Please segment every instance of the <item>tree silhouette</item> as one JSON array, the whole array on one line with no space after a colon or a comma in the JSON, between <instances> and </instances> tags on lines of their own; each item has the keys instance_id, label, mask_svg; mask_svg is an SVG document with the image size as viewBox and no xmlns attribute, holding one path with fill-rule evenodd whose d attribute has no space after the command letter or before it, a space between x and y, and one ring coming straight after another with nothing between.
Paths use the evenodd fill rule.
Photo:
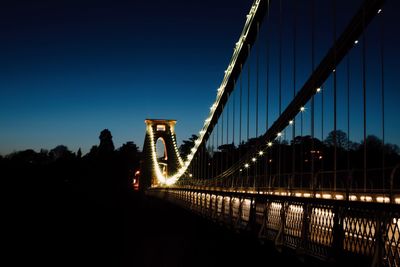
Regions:
<instances>
[{"instance_id":1,"label":"tree silhouette","mask_svg":"<svg viewBox=\"0 0 400 267\"><path fill-rule=\"evenodd\" d=\"M91 158L92 158L96 157L98 153L98 149L99 149L97 145L93 145L90 150L86 156L86 157Z\"/></svg>"},{"instance_id":2,"label":"tree silhouette","mask_svg":"<svg viewBox=\"0 0 400 267\"><path fill-rule=\"evenodd\" d=\"M66 159L71 158L73 157L73 153L69 150L67 146L63 145L59 145L52 149L51 149L49 153L52 158L56 160L61 159Z\"/></svg>"},{"instance_id":3,"label":"tree silhouette","mask_svg":"<svg viewBox=\"0 0 400 267\"><path fill-rule=\"evenodd\" d=\"M398 145L394 144L386 143L384 149L385 149L385 153L388 154L398 154L396 155L400 154L400 149Z\"/></svg>"},{"instance_id":4,"label":"tree silhouette","mask_svg":"<svg viewBox=\"0 0 400 267\"><path fill-rule=\"evenodd\" d=\"M347 134L341 130L338 130L334 131L334 130L330 132L324 142L328 146L334 146L335 144L335 133L336 135L336 146L339 148L347 149L349 144Z\"/></svg>"},{"instance_id":5,"label":"tree silhouette","mask_svg":"<svg viewBox=\"0 0 400 267\"><path fill-rule=\"evenodd\" d=\"M82 156L81 148L79 148L77 152L77 158L81 158Z\"/></svg>"},{"instance_id":6,"label":"tree silhouette","mask_svg":"<svg viewBox=\"0 0 400 267\"><path fill-rule=\"evenodd\" d=\"M102 130L99 137L100 141L98 152L100 155L104 155L111 154L113 151L114 153L114 144L113 144L111 132L107 129Z\"/></svg>"},{"instance_id":7,"label":"tree silhouette","mask_svg":"<svg viewBox=\"0 0 400 267\"><path fill-rule=\"evenodd\" d=\"M140 154L138 146L133 142L132 141L128 141L128 142L122 145L118 150L120 158L121 158L127 167L132 168L138 168L139 164Z\"/></svg>"},{"instance_id":8,"label":"tree silhouette","mask_svg":"<svg viewBox=\"0 0 400 267\"><path fill-rule=\"evenodd\" d=\"M195 140L198 138L197 135L192 134L192 136L187 140L183 140L183 142L179 148L179 151L182 158L186 159L186 158L190 153L192 147L193 149L195 142Z\"/></svg>"},{"instance_id":9,"label":"tree silhouette","mask_svg":"<svg viewBox=\"0 0 400 267\"><path fill-rule=\"evenodd\" d=\"M367 149L379 150L382 149L382 142L377 136L373 135L368 135L366 139Z\"/></svg>"}]
</instances>

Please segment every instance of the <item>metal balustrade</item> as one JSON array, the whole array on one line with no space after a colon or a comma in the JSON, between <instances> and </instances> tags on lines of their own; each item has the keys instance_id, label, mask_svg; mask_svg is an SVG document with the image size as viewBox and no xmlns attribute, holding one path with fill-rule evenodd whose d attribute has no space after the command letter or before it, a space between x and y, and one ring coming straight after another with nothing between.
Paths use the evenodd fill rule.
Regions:
<instances>
[{"instance_id":1,"label":"metal balustrade","mask_svg":"<svg viewBox=\"0 0 400 267\"><path fill-rule=\"evenodd\" d=\"M400 266L400 206L395 204L353 201L346 201L331 199L298 197L249 193L182 188L153 188L146 191L147 195L162 198L194 212L199 215L226 226L238 232L247 232L252 234L263 242L273 242L277 248L285 247L324 260L331 260L340 255L345 255L349 257L359 257L373 264L380 264L386 266Z\"/></svg>"}]
</instances>

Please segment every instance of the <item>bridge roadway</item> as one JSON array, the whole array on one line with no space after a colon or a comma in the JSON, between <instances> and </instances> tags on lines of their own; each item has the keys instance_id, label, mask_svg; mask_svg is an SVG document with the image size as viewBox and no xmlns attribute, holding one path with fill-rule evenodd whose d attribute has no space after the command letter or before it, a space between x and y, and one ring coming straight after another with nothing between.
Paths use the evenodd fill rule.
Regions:
<instances>
[{"instance_id":1,"label":"bridge roadway","mask_svg":"<svg viewBox=\"0 0 400 267\"><path fill-rule=\"evenodd\" d=\"M285 266L302 266L295 257L284 258L272 248L260 245L258 241L246 236L234 234L224 228L164 201L147 197L135 192L114 194L109 192L79 192L68 190L59 190L33 191L30 187L17 198L9 198L8 203L13 203L9 210L3 210L2 224L3 228L2 240L6 246L2 250L3 260L7 266L49 266L53 267L90 266L124 267L143 266L154 267L163 266L168 267L185 266L254 266L261 260L268 259L268 266L277 266L270 263L271 260L276 260Z\"/></svg>"}]
</instances>

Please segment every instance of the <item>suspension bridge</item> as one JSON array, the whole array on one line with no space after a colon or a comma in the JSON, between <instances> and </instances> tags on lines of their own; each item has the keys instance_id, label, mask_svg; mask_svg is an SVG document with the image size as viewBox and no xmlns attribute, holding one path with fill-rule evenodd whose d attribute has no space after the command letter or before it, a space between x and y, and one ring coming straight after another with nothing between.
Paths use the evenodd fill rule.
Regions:
<instances>
[{"instance_id":1,"label":"suspension bridge","mask_svg":"<svg viewBox=\"0 0 400 267\"><path fill-rule=\"evenodd\" d=\"M308 255L324 261L336 261L340 258L360 259L372 266L400 266L400 157L398 149L399 131L395 114L398 110L395 66L399 60L396 46L395 1L374 0L354 1L283 1L255 0L245 20L245 24L208 114L190 150L182 157L177 145L174 120L146 119L146 133L140 177L140 189L149 195L162 198L234 230L253 234L263 242L271 242L279 249L293 249L300 255ZM162 142L163 154L158 153L157 142Z\"/></svg>"}]
</instances>

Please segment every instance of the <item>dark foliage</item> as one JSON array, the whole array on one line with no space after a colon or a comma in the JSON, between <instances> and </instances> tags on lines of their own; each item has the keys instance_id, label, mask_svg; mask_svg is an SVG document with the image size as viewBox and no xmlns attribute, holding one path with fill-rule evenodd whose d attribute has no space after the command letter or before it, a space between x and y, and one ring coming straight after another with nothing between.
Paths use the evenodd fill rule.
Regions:
<instances>
[{"instance_id":1,"label":"dark foliage","mask_svg":"<svg viewBox=\"0 0 400 267\"><path fill-rule=\"evenodd\" d=\"M4 238L9 249L8 253L13 262L14 266L23 266L30 265L36 262L42 266L89 266L94 263L97 267L104 263L101 259L107 252L95 243L113 242L112 232L118 231L118 225L114 225L118 212L131 189L131 175L139 165L140 152L134 142L128 142L119 149L115 151L110 130L101 131L99 146L93 146L90 152L83 157L80 148L76 154L72 152L64 145L57 146L49 151L43 149L39 152L30 149L25 151L15 152L5 157L0 157L0 177L2 177L2 194L7 203L2 215L4 219L7 234ZM82 258L87 259L96 255L99 259L91 259L89 263L76 263L78 253ZM83 242L91 243L87 248ZM113 262L109 261L107 265L112 266ZM102 232L103 228L108 230Z\"/></svg>"}]
</instances>

